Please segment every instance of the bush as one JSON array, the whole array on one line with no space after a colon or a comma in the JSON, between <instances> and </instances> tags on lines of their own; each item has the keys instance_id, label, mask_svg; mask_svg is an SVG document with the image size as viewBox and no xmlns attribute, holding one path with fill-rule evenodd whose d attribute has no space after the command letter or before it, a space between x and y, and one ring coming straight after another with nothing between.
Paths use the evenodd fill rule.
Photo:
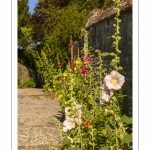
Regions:
<instances>
[{"instance_id":1,"label":"bush","mask_svg":"<svg viewBox=\"0 0 150 150\"><path fill-rule=\"evenodd\" d=\"M20 82L19 77L18 80L18 88L30 88L28 87L33 88L37 87L36 86L36 83L34 79L35 78L30 78L26 81L23 83Z\"/></svg>"}]
</instances>

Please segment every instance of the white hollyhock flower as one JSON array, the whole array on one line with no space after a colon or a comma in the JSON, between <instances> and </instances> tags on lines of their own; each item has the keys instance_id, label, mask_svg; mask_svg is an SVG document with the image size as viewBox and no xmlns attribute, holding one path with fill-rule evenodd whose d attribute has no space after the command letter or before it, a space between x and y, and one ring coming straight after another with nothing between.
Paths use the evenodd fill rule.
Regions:
<instances>
[{"instance_id":1,"label":"white hollyhock flower","mask_svg":"<svg viewBox=\"0 0 150 150\"><path fill-rule=\"evenodd\" d=\"M67 127L63 127L63 132L67 132Z\"/></svg>"},{"instance_id":2,"label":"white hollyhock flower","mask_svg":"<svg viewBox=\"0 0 150 150\"><path fill-rule=\"evenodd\" d=\"M125 81L125 77L117 72L118 71L113 71L109 74L111 75L106 75L106 78L105 76L104 81L106 85L109 89L113 89L118 90L121 88Z\"/></svg>"},{"instance_id":3,"label":"white hollyhock flower","mask_svg":"<svg viewBox=\"0 0 150 150\"><path fill-rule=\"evenodd\" d=\"M64 125L63 130L64 132L68 132L66 131L73 129L71 128L75 128L75 122L73 118L66 116L66 119L63 123L63 127Z\"/></svg>"},{"instance_id":4,"label":"white hollyhock flower","mask_svg":"<svg viewBox=\"0 0 150 150\"><path fill-rule=\"evenodd\" d=\"M78 115L79 116L81 117L82 111L81 109L82 105L78 105L80 104L76 105L76 107Z\"/></svg>"},{"instance_id":5,"label":"white hollyhock flower","mask_svg":"<svg viewBox=\"0 0 150 150\"><path fill-rule=\"evenodd\" d=\"M109 90L107 86L104 84L103 83L101 90L102 88L102 103L105 103L109 101L109 100L112 96L114 94L112 90Z\"/></svg>"}]
</instances>

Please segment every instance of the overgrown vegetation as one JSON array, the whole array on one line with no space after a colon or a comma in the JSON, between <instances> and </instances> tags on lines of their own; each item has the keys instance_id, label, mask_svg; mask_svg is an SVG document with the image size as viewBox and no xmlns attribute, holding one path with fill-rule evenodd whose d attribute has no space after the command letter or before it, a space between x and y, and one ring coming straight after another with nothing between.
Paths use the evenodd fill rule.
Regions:
<instances>
[{"instance_id":1,"label":"overgrown vegetation","mask_svg":"<svg viewBox=\"0 0 150 150\"><path fill-rule=\"evenodd\" d=\"M106 150L132 150L132 118L126 115L124 109L124 103L126 95L124 95L123 90L123 85L125 81L125 77L118 72L123 69L120 63L120 57L121 51L118 46L121 38L120 35L120 25L121 19L119 18L120 14L120 0L114 0L115 9L117 13L114 19L115 19L116 23L112 26L115 28L115 33L111 36L114 40L111 47L114 47L115 51L110 53L108 52L103 52L100 50L96 50L97 56L99 61L93 67L93 53L90 52L88 45L88 32L84 29L81 31L84 32L84 47L82 51L83 53L82 57L79 57L75 60L72 55L72 48L73 42L71 38L68 50L70 51L71 55L65 71L63 67L63 61L61 62L59 55L56 55L57 63L54 63L54 66L50 68L52 65L49 60L44 51L41 52L41 56L38 62L42 64L40 67L45 74L48 80L45 89L49 90L53 89L57 96L65 116L65 119L63 123L63 128L60 124L56 119L60 133L60 137L62 142L60 146L61 146L62 150ZM105 66L104 58L109 56L112 60L110 63L111 68L108 71ZM51 142L52 149L56 149L55 144L51 138L50 144ZM47 71L53 69L52 73ZM50 47L48 45L47 49ZM52 83L50 87L50 83Z\"/></svg>"},{"instance_id":2,"label":"overgrown vegetation","mask_svg":"<svg viewBox=\"0 0 150 150\"><path fill-rule=\"evenodd\" d=\"M26 81L23 83L20 82L19 77L18 79L18 88L35 88L36 87L36 83L34 79L35 78L30 78Z\"/></svg>"},{"instance_id":3,"label":"overgrown vegetation","mask_svg":"<svg viewBox=\"0 0 150 150\"><path fill-rule=\"evenodd\" d=\"M93 66L93 53L90 52L88 45L88 33L84 28L87 18L88 11L89 11L96 7L103 8L112 4L112 2L108 3L108 1L101 1L101 3L97 0L91 1L93 0L85 1L81 0L77 1L70 0L58 0L57 2L53 0L40 0L35 9L35 13L31 17L31 30L28 28L21 31L28 34L32 42L33 40L35 44L33 51L34 60L37 70L43 74L45 79L45 83L44 87L46 91L54 91L60 103L63 112L65 116L65 119L62 127L58 120L56 120L60 134L61 143L60 145L62 150L132 150L132 118L126 115L124 109L124 98L128 95L124 95L123 90L123 85L125 81L125 76L119 73L123 69L120 65L120 55L121 51L118 46L121 38L120 35L120 25L121 19L119 18L120 14L120 0L113 0L113 4L115 5L116 14L115 19L116 23L114 24L115 32L112 36L114 40L111 46L115 48L115 52L102 52L100 49L95 51L99 60L95 66ZM77 41L81 27L84 34L84 47L82 51L83 53L82 57L73 58L72 51L73 41ZM108 56L112 58L110 65L111 67L108 71L105 66L104 58ZM52 150L57 149L52 139L50 141ZM27 85L33 84L32 79ZM93 70L96 67L96 71Z\"/></svg>"}]
</instances>

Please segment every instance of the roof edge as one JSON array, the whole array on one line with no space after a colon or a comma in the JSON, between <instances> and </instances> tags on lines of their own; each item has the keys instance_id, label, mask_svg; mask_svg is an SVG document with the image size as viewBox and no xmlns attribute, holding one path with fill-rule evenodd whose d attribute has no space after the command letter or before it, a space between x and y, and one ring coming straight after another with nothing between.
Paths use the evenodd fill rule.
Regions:
<instances>
[{"instance_id":1,"label":"roof edge","mask_svg":"<svg viewBox=\"0 0 150 150\"><path fill-rule=\"evenodd\" d=\"M98 23L102 22L111 18L115 16L116 12L114 9L115 6L113 6L104 10L100 9L96 9L96 8L92 10L89 14L89 18L87 23L85 27L87 29L91 26ZM121 9L120 7L121 14L129 12L133 11L132 10L132 0L123 0L121 4Z\"/></svg>"}]
</instances>

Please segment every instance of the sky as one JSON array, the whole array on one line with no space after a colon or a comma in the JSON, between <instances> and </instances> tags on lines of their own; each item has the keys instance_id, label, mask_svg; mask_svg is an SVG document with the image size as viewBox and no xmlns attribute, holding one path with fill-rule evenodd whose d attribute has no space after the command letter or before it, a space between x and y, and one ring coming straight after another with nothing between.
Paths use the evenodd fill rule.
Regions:
<instances>
[{"instance_id":1,"label":"sky","mask_svg":"<svg viewBox=\"0 0 150 150\"><path fill-rule=\"evenodd\" d=\"M31 12L31 14L34 12L35 4L38 3L38 0L29 0L29 12Z\"/></svg>"}]
</instances>

